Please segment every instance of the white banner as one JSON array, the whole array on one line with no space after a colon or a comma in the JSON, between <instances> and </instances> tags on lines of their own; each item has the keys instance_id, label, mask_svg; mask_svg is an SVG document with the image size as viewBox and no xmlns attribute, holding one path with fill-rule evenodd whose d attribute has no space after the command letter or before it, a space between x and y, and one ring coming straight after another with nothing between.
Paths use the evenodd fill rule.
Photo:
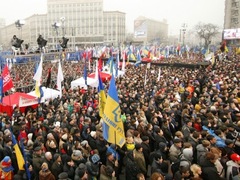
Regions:
<instances>
[{"instance_id":1,"label":"white banner","mask_svg":"<svg viewBox=\"0 0 240 180\"><path fill-rule=\"evenodd\" d=\"M23 97L20 97L19 102L19 107L24 107L38 104L38 99L36 98L32 99L28 99Z\"/></svg>"}]
</instances>

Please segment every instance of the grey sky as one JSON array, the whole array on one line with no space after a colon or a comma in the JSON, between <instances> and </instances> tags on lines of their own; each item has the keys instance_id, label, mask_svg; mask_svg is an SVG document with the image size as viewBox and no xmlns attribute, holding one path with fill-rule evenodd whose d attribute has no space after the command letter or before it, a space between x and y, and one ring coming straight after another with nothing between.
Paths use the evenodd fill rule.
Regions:
<instances>
[{"instance_id":1,"label":"grey sky","mask_svg":"<svg viewBox=\"0 0 240 180\"><path fill-rule=\"evenodd\" d=\"M177 34L183 23L187 23L189 29L191 28L199 22L212 23L217 25L221 28L223 27L224 19L224 6L225 0L104 0L104 10L118 10L126 13L126 23L128 32L133 32L133 20L140 16L144 16L153 19L162 21L160 20L166 19L169 25L169 35ZM7 23L8 24L13 23L19 19L23 19L30 16L34 14L41 14L46 13L47 9L47 0L8 0L1 2L0 10L0 18L5 18Z\"/></svg>"}]
</instances>

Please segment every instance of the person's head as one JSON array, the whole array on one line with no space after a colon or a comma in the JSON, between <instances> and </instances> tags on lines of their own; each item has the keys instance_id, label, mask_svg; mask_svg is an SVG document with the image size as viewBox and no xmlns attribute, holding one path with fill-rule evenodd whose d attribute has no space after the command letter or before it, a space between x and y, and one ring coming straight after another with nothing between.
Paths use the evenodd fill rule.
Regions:
<instances>
[{"instance_id":1,"label":"person's head","mask_svg":"<svg viewBox=\"0 0 240 180\"><path fill-rule=\"evenodd\" d=\"M191 165L190 169L192 172L194 176L198 176L201 175L202 171L200 166L196 164L192 164L194 165Z\"/></svg>"},{"instance_id":2,"label":"person's head","mask_svg":"<svg viewBox=\"0 0 240 180\"><path fill-rule=\"evenodd\" d=\"M217 159L220 158L222 153L221 150L216 147L211 147L210 150L211 153L212 151L213 155L214 153Z\"/></svg>"},{"instance_id":3,"label":"person's head","mask_svg":"<svg viewBox=\"0 0 240 180\"><path fill-rule=\"evenodd\" d=\"M52 160L52 156L51 152L47 152L45 153L45 157L48 161Z\"/></svg>"},{"instance_id":4,"label":"person's head","mask_svg":"<svg viewBox=\"0 0 240 180\"><path fill-rule=\"evenodd\" d=\"M164 179L163 175L157 172L154 172L151 176L151 180L164 180Z\"/></svg>"},{"instance_id":5,"label":"person's head","mask_svg":"<svg viewBox=\"0 0 240 180\"><path fill-rule=\"evenodd\" d=\"M240 156L238 154L234 153L230 156L230 157L232 161L233 161L238 164L240 164Z\"/></svg>"},{"instance_id":6,"label":"person's head","mask_svg":"<svg viewBox=\"0 0 240 180\"><path fill-rule=\"evenodd\" d=\"M143 148L141 144L136 144L135 147L136 150L140 152L142 152Z\"/></svg>"},{"instance_id":7,"label":"person's head","mask_svg":"<svg viewBox=\"0 0 240 180\"><path fill-rule=\"evenodd\" d=\"M211 152L207 152L205 156L206 156L206 159L213 163L215 163L217 159L216 158L215 154Z\"/></svg>"},{"instance_id":8,"label":"person's head","mask_svg":"<svg viewBox=\"0 0 240 180\"><path fill-rule=\"evenodd\" d=\"M180 139L176 138L173 140L175 146L179 148L183 147L182 146L182 141Z\"/></svg>"},{"instance_id":9,"label":"person's head","mask_svg":"<svg viewBox=\"0 0 240 180\"><path fill-rule=\"evenodd\" d=\"M137 176L137 180L145 180L145 177L143 173L138 173Z\"/></svg>"},{"instance_id":10,"label":"person's head","mask_svg":"<svg viewBox=\"0 0 240 180\"><path fill-rule=\"evenodd\" d=\"M180 139L182 139L184 137L182 132L181 131L177 131L175 134L176 137Z\"/></svg>"},{"instance_id":11,"label":"person's head","mask_svg":"<svg viewBox=\"0 0 240 180\"><path fill-rule=\"evenodd\" d=\"M207 139L212 145L216 144L216 140L217 141L215 137L212 135L207 135Z\"/></svg>"},{"instance_id":12,"label":"person's head","mask_svg":"<svg viewBox=\"0 0 240 180\"><path fill-rule=\"evenodd\" d=\"M41 169L43 172L44 172L48 170L48 165L45 161L43 164L42 162Z\"/></svg>"},{"instance_id":13,"label":"person's head","mask_svg":"<svg viewBox=\"0 0 240 180\"><path fill-rule=\"evenodd\" d=\"M183 166L182 165L179 169L180 173L182 178L186 178L190 176L190 172L189 167Z\"/></svg>"}]
</instances>

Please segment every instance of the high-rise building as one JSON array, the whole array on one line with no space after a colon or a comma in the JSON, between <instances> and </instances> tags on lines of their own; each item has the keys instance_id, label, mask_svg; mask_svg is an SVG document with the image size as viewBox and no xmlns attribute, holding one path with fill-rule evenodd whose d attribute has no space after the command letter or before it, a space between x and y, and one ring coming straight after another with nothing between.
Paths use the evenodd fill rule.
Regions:
<instances>
[{"instance_id":1,"label":"high-rise building","mask_svg":"<svg viewBox=\"0 0 240 180\"><path fill-rule=\"evenodd\" d=\"M125 41L126 32L125 25L125 13L117 11L105 11L104 14L103 22L104 28L103 32L104 36L104 42L109 45L109 44L111 45L112 44L116 46Z\"/></svg>"},{"instance_id":2,"label":"high-rise building","mask_svg":"<svg viewBox=\"0 0 240 180\"><path fill-rule=\"evenodd\" d=\"M166 42L168 37L168 25L166 20L160 21L155 20L140 16L136 19L134 21L134 41L146 43L157 41L160 42Z\"/></svg>"},{"instance_id":3,"label":"high-rise building","mask_svg":"<svg viewBox=\"0 0 240 180\"><path fill-rule=\"evenodd\" d=\"M55 49L59 42L63 36L69 39L68 46L73 48L80 45L97 44L112 43L117 44L125 39L125 13L120 12L116 11L103 11L103 0L47 0L47 14L41 15L34 15L26 19L25 20L25 24L21 28L19 33L14 23L1 29L0 36L5 38L1 40L4 42L9 42L14 34L19 34L19 37L23 38L25 43L29 43L31 48L37 46L36 40L40 34L48 41L47 45L49 49Z\"/></svg>"},{"instance_id":4,"label":"high-rise building","mask_svg":"<svg viewBox=\"0 0 240 180\"><path fill-rule=\"evenodd\" d=\"M240 28L240 0L225 0L225 10L224 25L224 29L231 29Z\"/></svg>"}]
</instances>

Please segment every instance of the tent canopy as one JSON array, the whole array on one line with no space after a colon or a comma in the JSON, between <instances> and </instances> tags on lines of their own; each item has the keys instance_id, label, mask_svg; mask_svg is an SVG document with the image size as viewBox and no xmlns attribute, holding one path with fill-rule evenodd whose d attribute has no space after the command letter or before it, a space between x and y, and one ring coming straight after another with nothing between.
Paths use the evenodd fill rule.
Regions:
<instances>
[{"instance_id":1,"label":"tent canopy","mask_svg":"<svg viewBox=\"0 0 240 180\"><path fill-rule=\"evenodd\" d=\"M85 86L85 81L84 77L82 77L80 78L75 80L71 82L71 89L73 89L78 87L82 88L80 87L84 87L86 90L87 88L86 84ZM87 77L87 85L91 86L92 87L98 87L98 79L94 79L94 78Z\"/></svg>"},{"instance_id":2,"label":"tent canopy","mask_svg":"<svg viewBox=\"0 0 240 180\"><path fill-rule=\"evenodd\" d=\"M3 99L2 104L5 105L11 106L16 107L14 106L24 107L33 105L38 104L38 99L35 97L31 95L24 93L19 92L15 92L15 93L8 96L3 97Z\"/></svg>"},{"instance_id":3,"label":"tent canopy","mask_svg":"<svg viewBox=\"0 0 240 180\"><path fill-rule=\"evenodd\" d=\"M108 81L111 79L111 74L104 72L100 72L100 78L101 78L103 82ZM88 77L93 78L95 78L95 73L92 73L88 75Z\"/></svg>"},{"instance_id":4,"label":"tent canopy","mask_svg":"<svg viewBox=\"0 0 240 180\"><path fill-rule=\"evenodd\" d=\"M50 88L42 87L42 89L44 93L43 97L41 98L41 102L44 102L45 100L57 98L61 94L60 91L56 90ZM35 91L32 91L27 94L35 97L36 97L36 95Z\"/></svg>"}]
</instances>

